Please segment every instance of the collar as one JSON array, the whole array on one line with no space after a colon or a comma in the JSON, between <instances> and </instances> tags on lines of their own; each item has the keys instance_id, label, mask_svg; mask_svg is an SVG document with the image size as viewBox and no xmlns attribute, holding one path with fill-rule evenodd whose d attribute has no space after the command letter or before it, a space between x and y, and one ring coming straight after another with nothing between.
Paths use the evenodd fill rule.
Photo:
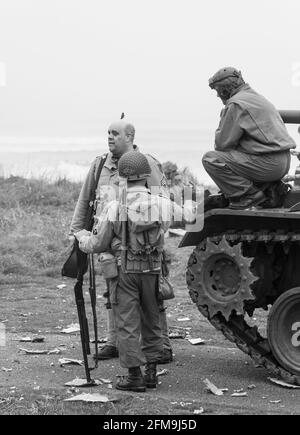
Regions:
<instances>
[{"instance_id":1,"label":"collar","mask_svg":"<svg viewBox=\"0 0 300 435\"><path fill-rule=\"evenodd\" d=\"M104 166L110 170L117 170L118 168L118 166L119 158L114 157L112 153L110 151L105 162ZM135 151L139 151L139 149L137 145L133 145L133 150Z\"/></svg>"},{"instance_id":2,"label":"collar","mask_svg":"<svg viewBox=\"0 0 300 435\"><path fill-rule=\"evenodd\" d=\"M243 90L250 89L250 87L248 83L244 83L246 84L243 84L237 88L233 91L230 97L231 98L235 95L242 91Z\"/></svg>"},{"instance_id":3,"label":"collar","mask_svg":"<svg viewBox=\"0 0 300 435\"><path fill-rule=\"evenodd\" d=\"M106 161L104 165L104 167L108 168L110 170L117 170L118 166L118 160L114 158L113 154L110 152L107 157Z\"/></svg>"}]
</instances>

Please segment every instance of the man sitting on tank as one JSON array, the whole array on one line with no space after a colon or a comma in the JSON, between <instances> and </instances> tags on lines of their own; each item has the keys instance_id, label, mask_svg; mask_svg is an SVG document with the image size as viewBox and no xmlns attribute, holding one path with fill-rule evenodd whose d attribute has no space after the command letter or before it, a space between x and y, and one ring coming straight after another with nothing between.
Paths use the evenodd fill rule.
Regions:
<instances>
[{"instance_id":1,"label":"man sitting on tank","mask_svg":"<svg viewBox=\"0 0 300 435\"><path fill-rule=\"evenodd\" d=\"M209 81L209 86L217 92L217 96L223 101L224 107L221 113L220 123L215 135L215 151L206 152L202 161L205 169L229 201L229 207L238 210L247 209L254 206L262 205L266 200L265 194L259 189L259 184L279 181L288 173L290 166L290 150L296 148L296 144L289 134L279 113L272 103L252 89L244 80L240 71L231 67L220 69Z\"/></svg>"}]
</instances>

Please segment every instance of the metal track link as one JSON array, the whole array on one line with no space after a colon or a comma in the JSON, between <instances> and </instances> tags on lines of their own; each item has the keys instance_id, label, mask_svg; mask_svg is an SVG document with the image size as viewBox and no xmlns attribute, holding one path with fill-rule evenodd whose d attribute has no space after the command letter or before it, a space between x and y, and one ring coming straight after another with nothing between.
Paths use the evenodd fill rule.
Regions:
<instances>
[{"instance_id":1,"label":"metal track link","mask_svg":"<svg viewBox=\"0 0 300 435\"><path fill-rule=\"evenodd\" d=\"M300 385L300 377L282 368L273 355L267 339L261 336L256 326L250 327L243 316L232 314L228 321L219 313L211 318L207 305L201 305L202 301L198 300L199 295L195 287L195 283L192 285L192 272L189 268L198 261L193 253L192 255L189 264L187 275L187 282L189 289L191 299L197 306L202 315L207 318L216 329L222 332L224 336L241 350L252 358L256 364L267 369L270 373L283 379L287 382L296 385ZM278 242L284 244L286 253L292 244L300 242L300 235L288 232L279 231L273 232L265 230L254 233L248 230L239 233L229 232L209 239L217 244L225 236L226 240L231 244L236 244L242 242L249 242L247 243L259 242L273 245ZM196 251L200 250L205 251L206 241L203 241Z\"/></svg>"}]
</instances>

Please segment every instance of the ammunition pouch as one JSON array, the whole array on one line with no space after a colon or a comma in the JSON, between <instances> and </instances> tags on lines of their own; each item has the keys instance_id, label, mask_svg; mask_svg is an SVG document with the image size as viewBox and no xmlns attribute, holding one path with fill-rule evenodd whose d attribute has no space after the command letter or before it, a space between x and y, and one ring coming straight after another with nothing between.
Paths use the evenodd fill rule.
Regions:
<instances>
[{"instance_id":1,"label":"ammunition pouch","mask_svg":"<svg viewBox=\"0 0 300 435\"><path fill-rule=\"evenodd\" d=\"M126 253L126 273L148 273L159 274L161 273L162 253L154 249L151 253L142 252L136 253L138 252L133 252L129 247ZM151 256L151 266L150 268L149 261L149 256Z\"/></svg>"}]
</instances>

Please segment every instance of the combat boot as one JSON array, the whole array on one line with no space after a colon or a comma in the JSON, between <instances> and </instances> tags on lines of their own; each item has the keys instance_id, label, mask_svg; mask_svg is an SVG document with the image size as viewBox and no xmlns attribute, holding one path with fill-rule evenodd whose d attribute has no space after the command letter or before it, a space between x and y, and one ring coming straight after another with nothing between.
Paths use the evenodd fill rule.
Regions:
<instances>
[{"instance_id":1,"label":"combat boot","mask_svg":"<svg viewBox=\"0 0 300 435\"><path fill-rule=\"evenodd\" d=\"M147 363L145 367L145 372L144 376L145 382L147 388L156 388L157 384L158 384L157 369L157 364L155 363Z\"/></svg>"},{"instance_id":2,"label":"combat boot","mask_svg":"<svg viewBox=\"0 0 300 435\"><path fill-rule=\"evenodd\" d=\"M258 191L252 194L246 195L245 195L238 201L231 201L229 207L230 209L237 210L244 210L248 209L252 207L258 206L266 201L266 197L262 191Z\"/></svg>"},{"instance_id":3,"label":"combat boot","mask_svg":"<svg viewBox=\"0 0 300 435\"><path fill-rule=\"evenodd\" d=\"M143 377L142 374L140 367L136 367L132 368L128 368L128 376L124 377L121 378L115 387L119 390L126 391L141 392L145 392L146 390L145 382Z\"/></svg>"},{"instance_id":4,"label":"combat boot","mask_svg":"<svg viewBox=\"0 0 300 435\"><path fill-rule=\"evenodd\" d=\"M172 349L164 349L160 358L157 362L158 365L162 365L171 363L173 360L173 353Z\"/></svg>"},{"instance_id":5,"label":"combat boot","mask_svg":"<svg viewBox=\"0 0 300 435\"><path fill-rule=\"evenodd\" d=\"M106 345L101 349L99 350L97 359L100 360L107 360L115 358L118 358L119 354L118 349L114 346L110 345ZM94 359L96 359L96 355L94 355Z\"/></svg>"}]
</instances>

